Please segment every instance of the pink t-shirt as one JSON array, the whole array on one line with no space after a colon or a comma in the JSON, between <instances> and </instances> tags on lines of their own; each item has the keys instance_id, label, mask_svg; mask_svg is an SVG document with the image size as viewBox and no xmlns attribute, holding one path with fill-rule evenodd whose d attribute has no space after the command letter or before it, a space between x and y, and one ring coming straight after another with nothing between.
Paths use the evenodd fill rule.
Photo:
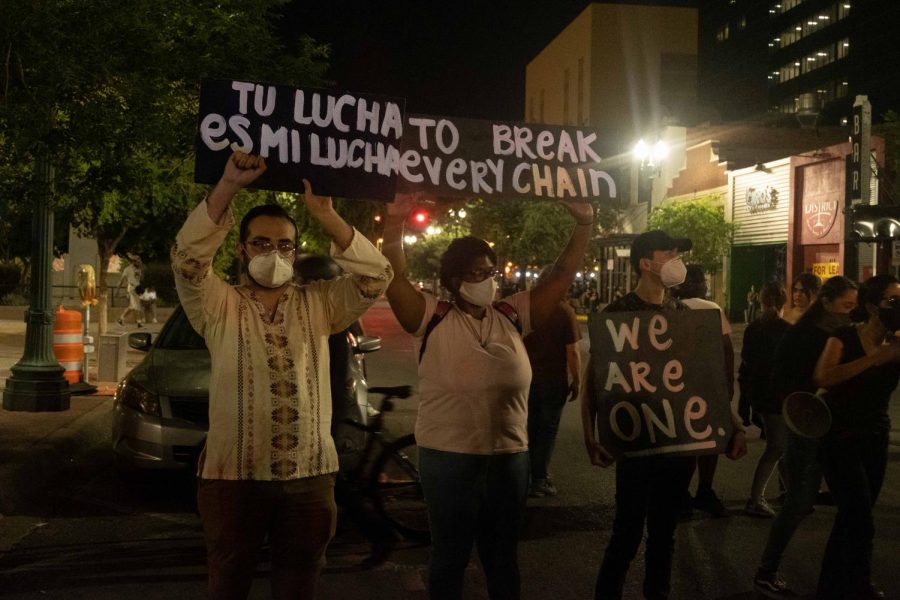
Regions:
<instances>
[{"instance_id":1,"label":"pink t-shirt","mask_svg":"<svg viewBox=\"0 0 900 600\"><path fill-rule=\"evenodd\" d=\"M475 319L454 306L431 332L419 368L419 403L415 434L419 446L442 451L485 455L520 452L528 449L527 424L527 399L532 372L521 336L530 332L530 292L522 292L503 299L516 309L522 330L521 335L507 316L490 307L483 320ZM426 293L426 307L423 319L415 335L421 339L436 309L438 299Z\"/></svg>"}]
</instances>

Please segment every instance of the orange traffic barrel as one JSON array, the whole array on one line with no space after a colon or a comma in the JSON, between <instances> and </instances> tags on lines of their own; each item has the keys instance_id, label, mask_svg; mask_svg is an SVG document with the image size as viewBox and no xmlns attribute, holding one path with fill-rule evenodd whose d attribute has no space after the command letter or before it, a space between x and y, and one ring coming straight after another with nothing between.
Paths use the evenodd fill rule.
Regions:
<instances>
[{"instance_id":1,"label":"orange traffic barrel","mask_svg":"<svg viewBox=\"0 0 900 600\"><path fill-rule=\"evenodd\" d=\"M82 320L81 312L76 310L66 310L61 305L55 315L55 321L53 331L53 351L58 361L65 371L64 376L70 385L79 383L82 379L82 364L84 356Z\"/></svg>"}]
</instances>

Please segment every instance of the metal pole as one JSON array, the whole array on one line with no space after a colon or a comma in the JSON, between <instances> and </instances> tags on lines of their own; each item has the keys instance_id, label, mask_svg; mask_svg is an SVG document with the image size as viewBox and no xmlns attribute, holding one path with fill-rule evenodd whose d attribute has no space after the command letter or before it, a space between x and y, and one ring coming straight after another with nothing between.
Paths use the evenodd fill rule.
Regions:
<instances>
[{"instance_id":1,"label":"metal pole","mask_svg":"<svg viewBox=\"0 0 900 600\"><path fill-rule=\"evenodd\" d=\"M26 336L23 356L11 369L11 375L6 381L3 397L3 408L12 411L66 411L70 405L70 391L63 369L52 352L54 313L52 305L51 272L53 233L53 214L50 208L52 173L48 148L44 145L40 150L36 159L35 174L38 190L32 222L31 291L30 305L26 313Z\"/></svg>"},{"instance_id":2,"label":"metal pole","mask_svg":"<svg viewBox=\"0 0 900 600\"><path fill-rule=\"evenodd\" d=\"M87 304L84 308L84 319L83 342L84 352L82 366L82 370L83 376L82 381L87 384L89 381L89 360L90 354L88 350L92 344L93 339L90 336L90 304Z\"/></svg>"}]
</instances>

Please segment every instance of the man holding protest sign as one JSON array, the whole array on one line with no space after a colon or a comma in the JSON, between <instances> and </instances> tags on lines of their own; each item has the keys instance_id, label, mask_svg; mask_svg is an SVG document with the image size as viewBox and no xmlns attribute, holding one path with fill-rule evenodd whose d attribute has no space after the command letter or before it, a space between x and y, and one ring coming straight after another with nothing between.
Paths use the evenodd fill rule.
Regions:
<instances>
[{"instance_id":1,"label":"man holding protest sign","mask_svg":"<svg viewBox=\"0 0 900 600\"><path fill-rule=\"evenodd\" d=\"M241 222L238 248L246 270L246 284L230 287L212 272L212 259L234 223L229 205L237 193L266 172L262 158L237 152L228 159L219 182L181 227L171 254L178 296L192 325L203 336L211 355L209 434L199 462L198 504L206 540L210 599L246 599L263 542L267 536L271 547L273 599L314 599L318 576L337 519L333 488L338 459L331 433L331 404L329 384L328 336L354 322L384 291L392 278L392 268L370 243L335 212L330 198L316 196L305 180L305 207L333 239L332 256L350 276L299 286L293 283L293 259L298 231L295 222L280 205L261 205L250 210Z\"/></svg>"},{"instance_id":2,"label":"man holding protest sign","mask_svg":"<svg viewBox=\"0 0 900 600\"><path fill-rule=\"evenodd\" d=\"M646 568L643 590L646 598L668 598L676 529L681 499L691 480L696 454L725 451L734 460L747 453L743 431L734 425L729 406L714 401L725 397L725 378L710 377L708 365L722 362L720 322L707 311L688 311L686 305L668 296L668 289L684 282L686 269L678 254L691 248L690 239L674 239L660 229L639 234L632 243L630 261L639 278L635 290L609 305L600 315L590 318L591 359L583 387L582 412L586 449L593 464L606 467L616 462L616 513L611 537L599 571L595 591L595 599L621 599L627 571L642 541L645 521L647 529Z\"/></svg>"}]
</instances>

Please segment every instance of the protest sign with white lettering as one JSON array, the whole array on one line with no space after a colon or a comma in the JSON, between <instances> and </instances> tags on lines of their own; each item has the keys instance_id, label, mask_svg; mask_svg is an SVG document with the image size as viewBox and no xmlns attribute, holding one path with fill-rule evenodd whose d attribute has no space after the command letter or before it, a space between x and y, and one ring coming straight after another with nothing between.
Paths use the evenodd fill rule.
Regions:
<instances>
[{"instance_id":1,"label":"protest sign with white lettering","mask_svg":"<svg viewBox=\"0 0 900 600\"><path fill-rule=\"evenodd\" d=\"M264 156L268 169L254 184L256 188L294 192L303 192L302 178L309 178L316 194L392 200L395 192L403 127L403 101L393 98L240 81L206 80L201 84L199 128L196 146L195 182L216 184L233 149Z\"/></svg>"},{"instance_id":2,"label":"protest sign with white lettering","mask_svg":"<svg viewBox=\"0 0 900 600\"><path fill-rule=\"evenodd\" d=\"M665 312L637 312L603 313L592 315L588 325L591 343L591 387L589 391L598 411L597 425L601 443L615 454L632 457L668 454L692 455L723 453L734 432L724 370L723 345L719 312L714 310L675 310Z\"/></svg>"},{"instance_id":3,"label":"protest sign with white lettering","mask_svg":"<svg viewBox=\"0 0 900 600\"><path fill-rule=\"evenodd\" d=\"M611 199L617 197L617 187L612 175L600 168L601 156L596 132L570 127L418 115L409 115L405 124L399 167L398 190L407 193L422 191L438 196L463 197L528 197L560 200L583 199Z\"/></svg>"}]
</instances>

